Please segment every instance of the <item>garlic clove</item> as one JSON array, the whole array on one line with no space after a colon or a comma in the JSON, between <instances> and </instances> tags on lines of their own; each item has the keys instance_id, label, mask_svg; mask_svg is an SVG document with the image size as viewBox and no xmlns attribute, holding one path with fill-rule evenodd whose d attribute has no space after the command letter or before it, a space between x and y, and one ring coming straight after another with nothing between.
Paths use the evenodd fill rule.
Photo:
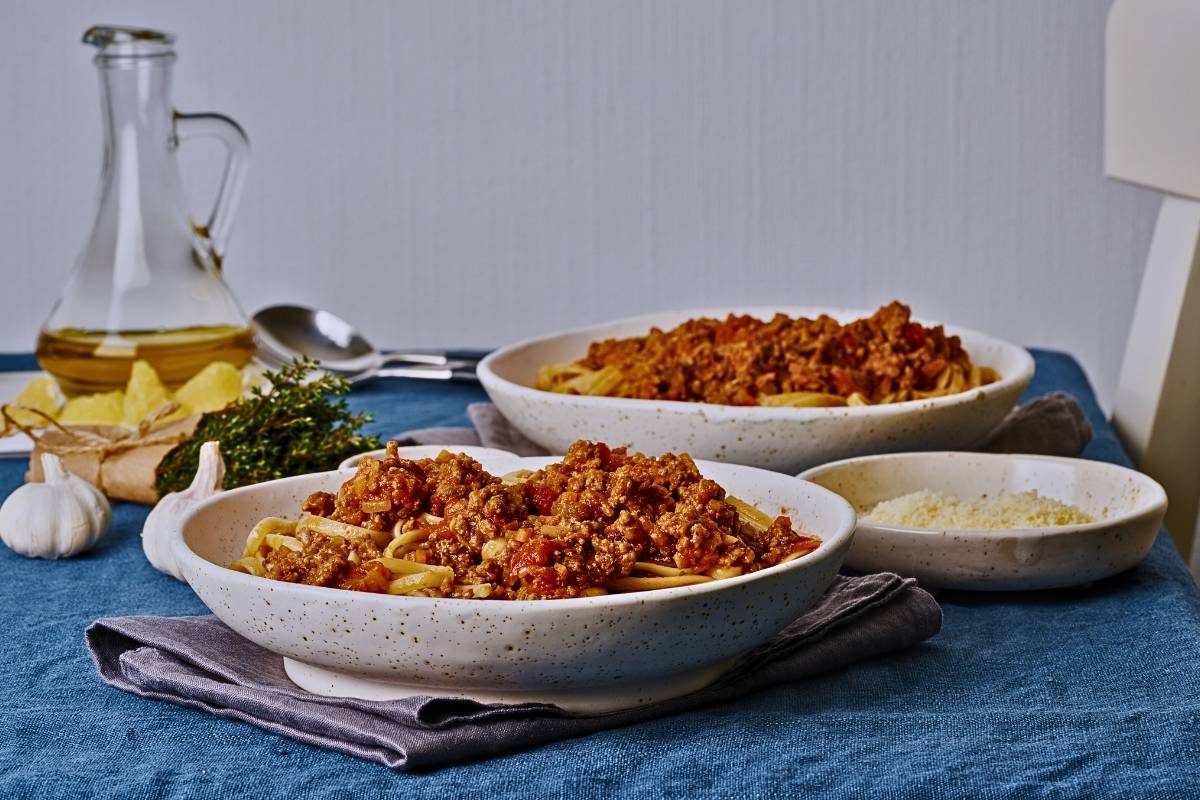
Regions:
<instances>
[{"instance_id":1,"label":"garlic clove","mask_svg":"<svg viewBox=\"0 0 1200 800\"><path fill-rule=\"evenodd\" d=\"M58 524L54 526L55 536L53 551L61 557L73 555L85 548L76 546L81 542L89 541L89 532L95 528L94 518L74 496L60 492L55 499Z\"/></svg>"},{"instance_id":2,"label":"garlic clove","mask_svg":"<svg viewBox=\"0 0 1200 800\"><path fill-rule=\"evenodd\" d=\"M107 529L111 522L111 506L106 496L95 485L65 470L59 461L59 468L65 473L65 483L69 486L85 512L92 525L100 528Z\"/></svg>"},{"instance_id":3,"label":"garlic clove","mask_svg":"<svg viewBox=\"0 0 1200 800\"><path fill-rule=\"evenodd\" d=\"M58 511L54 489L44 484L27 484L14 491L0 508L0 537L6 545L21 555L39 558L58 558L60 553L57 543L57 524Z\"/></svg>"},{"instance_id":4,"label":"garlic clove","mask_svg":"<svg viewBox=\"0 0 1200 800\"><path fill-rule=\"evenodd\" d=\"M210 441L203 444L200 451L197 473L189 487L182 491L169 494L160 499L147 517L142 533L142 541L144 552L149 562L157 569L180 580L185 580L174 556L172 542L184 515L200 502L222 490L225 468L218 442Z\"/></svg>"}]
</instances>

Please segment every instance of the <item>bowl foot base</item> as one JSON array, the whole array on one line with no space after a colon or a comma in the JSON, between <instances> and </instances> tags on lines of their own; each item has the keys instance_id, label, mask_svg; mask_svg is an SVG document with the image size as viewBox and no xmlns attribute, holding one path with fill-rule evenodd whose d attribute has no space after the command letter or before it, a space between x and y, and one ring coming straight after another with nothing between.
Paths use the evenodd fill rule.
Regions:
<instances>
[{"instance_id":1,"label":"bowl foot base","mask_svg":"<svg viewBox=\"0 0 1200 800\"><path fill-rule=\"evenodd\" d=\"M733 662L726 661L700 669L652 681L626 684L615 684L594 688L514 690L468 687L442 687L425 684L410 684L373 679L305 663L284 657L285 674L300 688L318 695L382 701L417 696L428 696L466 699L485 704L545 703L558 706L571 713L592 714L605 713L663 701L704 688L717 679Z\"/></svg>"}]
</instances>

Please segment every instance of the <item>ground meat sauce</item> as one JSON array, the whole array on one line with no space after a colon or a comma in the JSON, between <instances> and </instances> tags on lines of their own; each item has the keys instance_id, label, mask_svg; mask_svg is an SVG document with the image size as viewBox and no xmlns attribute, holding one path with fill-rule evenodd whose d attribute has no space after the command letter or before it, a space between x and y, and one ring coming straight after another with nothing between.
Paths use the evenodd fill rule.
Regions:
<instances>
[{"instance_id":1,"label":"ground meat sauce","mask_svg":"<svg viewBox=\"0 0 1200 800\"><path fill-rule=\"evenodd\" d=\"M872 403L912 398L914 393L939 391L938 381L948 364L957 363L968 371L972 366L958 336L947 336L941 326L927 327L911 320L910 307L895 301L868 317L844 325L824 314L812 320L777 314L769 321L731 314L725 319L695 318L667 331L655 328L644 336L593 342L580 364L591 371L611 367L620 370L620 382L607 395L654 400L690 401L734 405L757 405L763 397L798 392L813 392L848 397L857 394Z\"/></svg>"},{"instance_id":2,"label":"ground meat sauce","mask_svg":"<svg viewBox=\"0 0 1200 800\"><path fill-rule=\"evenodd\" d=\"M400 459L392 441L383 460L365 458L337 493L315 492L302 506L310 514L381 533L377 538L365 535L348 538L305 530L294 547L263 547L262 562L267 578L370 592L386 592L394 575L379 559L390 537L428 533L424 540L395 557L453 570L453 580L419 592L432 595L502 599L568 598L600 593L615 580L643 574L647 563L665 569L667 574L722 576L754 571L817 548L819 539L796 532L785 515L765 526L743 518L718 484L702 476L688 455L643 456L599 443L577 441L562 460L512 482L489 474L469 456L442 453L437 459Z\"/></svg>"}]
</instances>

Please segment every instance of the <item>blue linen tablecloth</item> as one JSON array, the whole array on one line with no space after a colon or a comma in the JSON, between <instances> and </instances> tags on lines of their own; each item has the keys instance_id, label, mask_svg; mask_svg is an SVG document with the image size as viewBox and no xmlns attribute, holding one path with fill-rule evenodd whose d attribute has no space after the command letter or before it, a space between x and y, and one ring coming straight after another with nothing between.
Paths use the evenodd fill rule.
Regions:
<instances>
[{"instance_id":1,"label":"blue linen tablecloth","mask_svg":"<svg viewBox=\"0 0 1200 800\"><path fill-rule=\"evenodd\" d=\"M92 554L62 562L26 560L0 547L0 709L0 797L440 797L695 797L1200 797L1200 594L1168 538L1161 534L1149 558L1135 570L1085 589L1020 595L942 593L945 618L942 634L909 652L722 706L556 744L482 763L404 775L181 707L142 699L102 686L84 649L82 631L96 617L137 614L183 615L206 612L187 586L153 570L143 557L138 536L146 509L125 504L115 508L113 531ZM465 405L484 396L477 386L388 381L354 391L351 405L375 412L374 432L386 435L417 426L466 424ZM1128 463L1077 362L1062 353L1036 352L1038 372L1028 394L1065 389L1080 399L1097 430L1087 457ZM0 461L0 497L21 483L25 460ZM0 357L0 369L31 368L29 357Z\"/></svg>"}]
</instances>

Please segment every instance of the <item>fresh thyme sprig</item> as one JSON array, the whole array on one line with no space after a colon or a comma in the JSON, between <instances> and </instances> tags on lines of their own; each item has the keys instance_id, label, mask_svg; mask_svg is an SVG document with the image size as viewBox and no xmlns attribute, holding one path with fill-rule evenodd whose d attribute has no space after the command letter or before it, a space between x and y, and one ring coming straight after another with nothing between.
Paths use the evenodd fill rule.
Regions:
<instances>
[{"instance_id":1,"label":"fresh thyme sprig","mask_svg":"<svg viewBox=\"0 0 1200 800\"><path fill-rule=\"evenodd\" d=\"M188 487L198 467L200 446L207 441L219 441L226 470L223 488L228 489L277 478L336 468L339 462L353 454L381 446L378 437L357 433L362 426L373 419L369 415L351 414L343 397L350 388L346 380L324 373L305 381L319 365L310 359L297 359L291 364L264 374L269 386L254 388L249 396L224 409L203 415L191 437L170 450L156 468L158 496Z\"/></svg>"}]
</instances>

